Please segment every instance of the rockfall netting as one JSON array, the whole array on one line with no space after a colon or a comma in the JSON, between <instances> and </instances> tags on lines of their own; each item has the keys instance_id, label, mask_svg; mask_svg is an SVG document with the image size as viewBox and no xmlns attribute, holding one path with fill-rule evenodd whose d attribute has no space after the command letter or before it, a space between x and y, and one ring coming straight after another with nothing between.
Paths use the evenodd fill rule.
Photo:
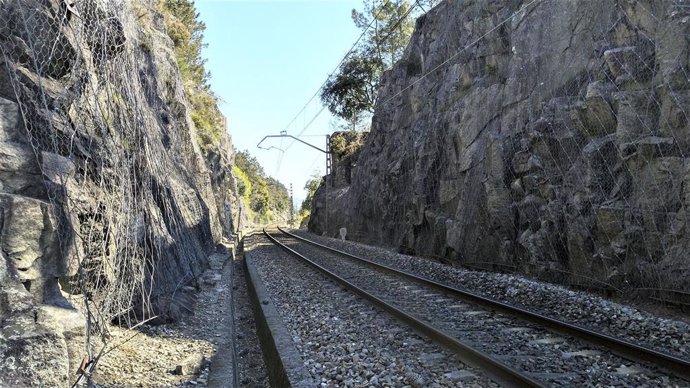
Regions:
<instances>
[{"instance_id":1,"label":"rockfall netting","mask_svg":"<svg viewBox=\"0 0 690 388\"><path fill-rule=\"evenodd\" d=\"M320 191L311 228L335 236L340 227L348 227L348 235L355 239L379 243L455 263L522 272L550 280L677 301L690 289L690 234L688 230L690 151L689 5L682 1L569 1L547 0L498 2L479 1L445 2L419 19L416 30L402 60L384 77L369 137L352 169L351 184Z\"/></svg>"},{"instance_id":2,"label":"rockfall netting","mask_svg":"<svg viewBox=\"0 0 690 388\"><path fill-rule=\"evenodd\" d=\"M93 360L107 342L107 322L131 325L155 317L171 316L191 307L185 295L206 263L206 253L221 234L210 214L216 212L205 165L197 146L173 52L160 16L152 10L153 4L146 1L93 0L0 0L0 98L17 105L20 119L17 127L5 128L0 139L11 162L2 161L3 184L0 196L3 201L3 237L13 231L15 240L36 238L41 244L29 259L20 248L4 250L24 285L40 302L61 304L60 288L82 300L88 315L88 360ZM18 205L37 210L38 225L19 220L35 216Z\"/></svg>"}]
</instances>

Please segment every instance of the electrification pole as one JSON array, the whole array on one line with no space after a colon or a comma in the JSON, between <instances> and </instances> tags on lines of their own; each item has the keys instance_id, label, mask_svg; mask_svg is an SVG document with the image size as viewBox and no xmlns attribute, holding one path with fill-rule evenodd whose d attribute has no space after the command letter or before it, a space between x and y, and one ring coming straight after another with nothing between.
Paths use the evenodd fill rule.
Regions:
<instances>
[{"instance_id":1,"label":"electrification pole","mask_svg":"<svg viewBox=\"0 0 690 388\"><path fill-rule=\"evenodd\" d=\"M289 135L283 130L279 135L267 135L257 144L257 148L266 150L271 149L277 149L281 151L285 151L277 147L273 146L268 147L262 146L262 143L269 138L291 138L314 149L326 154L326 176L330 175L331 170L332 166L332 156L330 148L330 135L326 135L326 150L320 148L304 141L295 136Z\"/></svg>"},{"instance_id":2,"label":"electrification pole","mask_svg":"<svg viewBox=\"0 0 690 388\"><path fill-rule=\"evenodd\" d=\"M293 185L294 184L290 183L290 222L291 226L293 225L295 221L294 212L294 204L293 189Z\"/></svg>"}]
</instances>

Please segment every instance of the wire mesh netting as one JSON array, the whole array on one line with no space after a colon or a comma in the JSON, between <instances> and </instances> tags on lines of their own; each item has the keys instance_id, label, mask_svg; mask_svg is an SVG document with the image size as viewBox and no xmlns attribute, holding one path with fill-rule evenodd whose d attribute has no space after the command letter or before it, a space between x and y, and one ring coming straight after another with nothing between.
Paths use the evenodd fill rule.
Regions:
<instances>
[{"instance_id":1,"label":"wire mesh netting","mask_svg":"<svg viewBox=\"0 0 690 388\"><path fill-rule=\"evenodd\" d=\"M59 298L58 277L62 289L82 299L88 315L89 361L107 341L107 323L114 321L131 326L172 310L189 307L175 302L181 288L194 282L206 259L204 254L220 233L209 218L209 211L215 211L205 167L196 143L173 53L160 16L147 1L86 0L66 1L1 0L0 7L0 61L2 70L0 96L17 104L20 113L19 128L4 133L3 146L18 148L25 170L36 170L36 179L22 186L12 187L4 181L3 194L44 204L46 223L52 225L54 232L42 231L43 256L29 266L36 272L20 271L20 279L36 295L36 287L42 287L42 299Z\"/></svg>"},{"instance_id":2,"label":"wire mesh netting","mask_svg":"<svg viewBox=\"0 0 690 388\"><path fill-rule=\"evenodd\" d=\"M690 289L687 228L688 124L689 91L687 22L690 9L683 1L573 2L537 0L518 2L445 2L417 21L417 29L403 58L384 77L370 135L353 169L349 191L338 187L322 200L313 226L334 236L339 228L347 225L349 237L394 246L402 250L493 269L514 270L570 284L622 291L684 292Z\"/></svg>"}]
</instances>

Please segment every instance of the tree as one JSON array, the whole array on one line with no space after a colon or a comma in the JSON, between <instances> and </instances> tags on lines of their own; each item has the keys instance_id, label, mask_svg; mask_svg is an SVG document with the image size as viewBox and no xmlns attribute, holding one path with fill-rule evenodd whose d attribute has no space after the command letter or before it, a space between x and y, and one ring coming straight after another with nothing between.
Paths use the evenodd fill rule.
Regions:
<instances>
[{"instance_id":1,"label":"tree","mask_svg":"<svg viewBox=\"0 0 690 388\"><path fill-rule=\"evenodd\" d=\"M266 185L271 197L271 203L277 211L281 212L285 212L290 210L290 197L286 187L276 179L272 177L268 176L266 179Z\"/></svg>"},{"instance_id":2,"label":"tree","mask_svg":"<svg viewBox=\"0 0 690 388\"><path fill-rule=\"evenodd\" d=\"M203 33L206 28L205 24L199 20L199 15L196 11L193 1L187 0L164 0L163 4L165 12L166 31L174 43L178 65L183 79L208 89L209 74L204 67L205 61L201 55L201 49L206 46L203 42Z\"/></svg>"},{"instance_id":3,"label":"tree","mask_svg":"<svg viewBox=\"0 0 690 388\"><path fill-rule=\"evenodd\" d=\"M255 157L250 154L247 150L236 152L235 159L235 165L247 174L250 178L263 177L266 175L263 168Z\"/></svg>"},{"instance_id":4,"label":"tree","mask_svg":"<svg viewBox=\"0 0 690 388\"><path fill-rule=\"evenodd\" d=\"M300 225L310 216L313 198L319 186L322 181L322 178L319 172L315 171L310 177L305 184L304 188L307 192L307 196L302 203L296 220L296 224Z\"/></svg>"},{"instance_id":5,"label":"tree","mask_svg":"<svg viewBox=\"0 0 690 388\"><path fill-rule=\"evenodd\" d=\"M352 18L356 26L366 32L366 39L363 44L369 52L376 55L380 61L384 63L386 68L390 68L402 55L414 28L414 20L412 16L413 8L416 4L410 4L410 0L385 0L381 1L371 0L364 0L364 11L352 10Z\"/></svg>"},{"instance_id":6,"label":"tree","mask_svg":"<svg viewBox=\"0 0 690 388\"><path fill-rule=\"evenodd\" d=\"M301 205L300 212L305 210L310 211L313 198L315 193L320 185L322 178L318 172L314 172L305 184L304 188L307 192L307 197L303 201Z\"/></svg>"},{"instance_id":7,"label":"tree","mask_svg":"<svg viewBox=\"0 0 690 388\"><path fill-rule=\"evenodd\" d=\"M383 62L377 57L364 54L358 54L347 59L341 66L338 73L327 81L321 92L321 99L333 114L352 123L353 130L363 112L372 112L375 104L380 76L383 70Z\"/></svg>"},{"instance_id":8,"label":"tree","mask_svg":"<svg viewBox=\"0 0 690 388\"><path fill-rule=\"evenodd\" d=\"M237 179L238 191L247 205L254 213L258 222L266 223L274 221L273 217L275 213L286 213L290 207L290 198L286 187L274 178L267 176L264 170L256 158L252 156L246 151L238 151L235 156L235 164L233 167L234 174Z\"/></svg>"},{"instance_id":9,"label":"tree","mask_svg":"<svg viewBox=\"0 0 690 388\"><path fill-rule=\"evenodd\" d=\"M421 2L427 6L433 5L439 0L425 0L412 3L408 0L365 0L363 11L352 10L352 18L355 25L364 31L364 38L354 52L343 61L337 72L329 77L320 94L321 99L333 115L348 122L350 128L355 129L360 121L374 110L380 78L384 71L392 67L395 62L401 58L414 28L414 17L422 12Z\"/></svg>"}]
</instances>

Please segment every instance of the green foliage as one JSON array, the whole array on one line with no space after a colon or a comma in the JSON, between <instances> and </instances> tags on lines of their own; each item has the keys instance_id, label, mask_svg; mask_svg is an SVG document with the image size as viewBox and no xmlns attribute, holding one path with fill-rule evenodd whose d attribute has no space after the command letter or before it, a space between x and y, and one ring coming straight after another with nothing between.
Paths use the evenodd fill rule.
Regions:
<instances>
[{"instance_id":1,"label":"green foliage","mask_svg":"<svg viewBox=\"0 0 690 388\"><path fill-rule=\"evenodd\" d=\"M352 18L356 26L363 30L367 29L366 38L363 44L367 51L374 55L389 68L401 57L412 33L414 28L414 20L411 14L413 5L407 0L391 0L382 2L377 0L364 0L364 11L352 10ZM366 28L372 23L372 28Z\"/></svg>"},{"instance_id":2,"label":"green foliage","mask_svg":"<svg viewBox=\"0 0 690 388\"><path fill-rule=\"evenodd\" d=\"M175 51L179 67L184 81L188 80L197 85L206 86L209 76L204 67L205 60L201 56L201 50L205 45L203 42L203 33L206 27L204 23L200 21L193 2L189 0L163 0L163 4L165 20L166 30L175 45Z\"/></svg>"},{"instance_id":3,"label":"green foliage","mask_svg":"<svg viewBox=\"0 0 690 388\"><path fill-rule=\"evenodd\" d=\"M330 138L330 147L333 154L338 157L341 157L352 154L360 150L366 138L366 133L360 132L334 132Z\"/></svg>"},{"instance_id":4,"label":"green foliage","mask_svg":"<svg viewBox=\"0 0 690 388\"><path fill-rule=\"evenodd\" d=\"M364 11L352 10L352 18L355 25L366 32L364 38L353 54L344 61L336 73L327 81L319 96L332 114L348 122L353 130L360 121L373 111L376 101L379 81L383 71L390 68L402 55L413 30L412 6L409 0L392 0L386 1L364 0Z\"/></svg>"},{"instance_id":5,"label":"green foliage","mask_svg":"<svg viewBox=\"0 0 690 388\"><path fill-rule=\"evenodd\" d=\"M269 193L271 193L273 197L272 203L274 204L276 209L280 212L285 212L290 210L290 197L288 192L284 185L275 179L271 177L266 177L266 185Z\"/></svg>"},{"instance_id":6,"label":"green foliage","mask_svg":"<svg viewBox=\"0 0 690 388\"><path fill-rule=\"evenodd\" d=\"M290 209L290 198L286 187L275 179L266 175L263 169L256 159L246 151L236 152L234 171L235 175L238 179L238 191L244 200L250 210L254 213L256 222L263 223L269 223L275 221L275 213L284 213Z\"/></svg>"},{"instance_id":7,"label":"green foliage","mask_svg":"<svg viewBox=\"0 0 690 388\"><path fill-rule=\"evenodd\" d=\"M235 165L244 171L250 177L265 177L266 175L262 167L256 158L249 154L247 150L236 152L235 157Z\"/></svg>"},{"instance_id":8,"label":"green foliage","mask_svg":"<svg viewBox=\"0 0 690 388\"><path fill-rule=\"evenodd\" d=\"M252 185L251 181L245 172L240 169L237 165L233 165L233 173L237 180L238 195L244 200L246 204L250 204L250 197L252 190Z\"/></svg>"},{"instance_id":9,"label":"green foliage","mask_svg":"<svg viewBox=\"0 0 690 388\"><path fill-rule=\"evenodd\" d=\"M197 130L197 139L202 149L207 150L211 145L219 143L225 129L225 121L217 106L217 98L209 90L205 90L194 89L187 93L193 109L191 113L191 116Z\"/></svg>"},{"instance_id":10,"label":"green foliage","mask_svg":"<svg viewBox=\"0 0 690 388\"><path fill-rule=\"evenodd\" d=\"M301 205L301 209L305 209L309 210L311 208L311 204L315 193L320 185L322 180L322 178L318 172L314 172L311 176L309 180L305 184L304 189L307 190L307 196L304 200Z\"/></svg>"},{"instance_id":11,"label":"green foliage","mask_svg":"<svg viewBox=\"0 0 690 388\"><path fill-rule=\"evenodd\" d=\"M361 53L350 57L340 66L339 72L329 79L322 90L320 95L322 100L333 114L350 122L354 123L363 112L373 112L380 76L384 69L384 64L380 59L370 54Z\"/></svg>"},{"instance_id":12,"label":"green foliage","mask_svg":"<svg viewBox=\"0 0 690 388\"><path fill-rule=\"evenodd\" d=\"M205 45L203 41L205 24L199 20L199 15L196 11L193 0L160 0L159 7L164 16L167 33L174 43L176 59L184 85L184 89L192 109L191 116L197 130L197 140L203 151L207 151L211 146L219 142L225 129L225 121L217 106L218 99L209 88L210 73L206 71L204 66L205 62L201 55L201 50Z\"/></svg>"},{"instance_id":13,"label":"green foliage","mask_svg":"<svg viewBox=\"0 0 690 388\"><path fill-rule=\"evenodd\" d=\"M305 184L304 188L307 192L307 197L303 201L300 208L296 223L300 225L302 221L310 216L313 198L322 180L321 175L317 172L313 172L309 180Z\"/></svg>"}]
</instances>

